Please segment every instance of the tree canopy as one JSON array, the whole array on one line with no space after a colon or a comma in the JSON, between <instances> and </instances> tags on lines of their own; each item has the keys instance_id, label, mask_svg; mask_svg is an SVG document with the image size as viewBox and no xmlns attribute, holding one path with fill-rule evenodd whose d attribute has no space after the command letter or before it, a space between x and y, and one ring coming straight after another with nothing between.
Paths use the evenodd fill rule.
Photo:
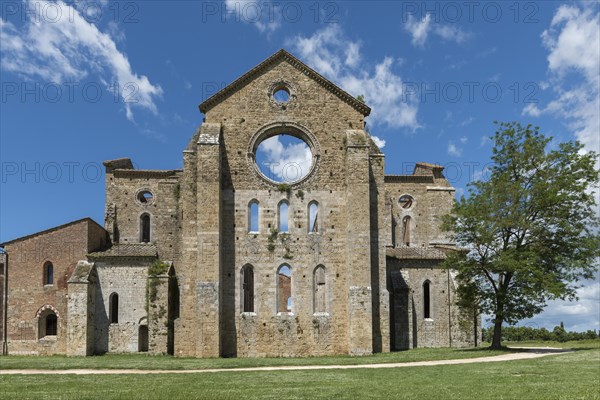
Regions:
<instances>
[{"instance_id":1,"label":"tree canopy","mask_svg":"<svg viewBox=\"0 0 600 400\"><path fill-rule=\"evenodd\" d=\"M578 280L593 278L598 266L600 251L599 221L596 200L599 176L596 152L583 152L583 145L576 141L557 143L540 133L538 127L524 126L516 122L497 123L498 129L493 137L494 144L489 179L470 182L467 196L463 196L455 203L452 213L445 218L443 227L453 235L458 245L469 251L453 253L445 262L445 266L457 272L459 305L464 308L476 307L478 312L494 315L493 349L500 347L502 322L513 323L525 318L529 318L542 311L549 299L575 299Z\"/></svg>"}]
</instances>

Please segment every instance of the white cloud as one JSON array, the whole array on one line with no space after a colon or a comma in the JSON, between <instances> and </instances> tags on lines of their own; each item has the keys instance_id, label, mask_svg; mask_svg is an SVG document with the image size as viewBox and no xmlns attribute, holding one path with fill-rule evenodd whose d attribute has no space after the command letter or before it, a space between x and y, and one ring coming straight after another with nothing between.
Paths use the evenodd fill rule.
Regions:
<instances>
[{"instance_id":1,"label":"white cloud","mask_svg":"<svg viewBox=\"0 0 600 400\"><path fill-rule=\"evenodd\" d=\"M431 14L426 14L424 18L419 21L415 19L411 14L406 23L405 28L412 36L412 41L413 46L422 47L425 43L427 39L429 33L431 21Z\"/></svg>"},{"instance_id":2,"label":"white cloud","mask_svg":"<svg viewBox=\"0 0 600 400\"><path fill-rule=\"evenodd\" d=\"M225 0L226 10L234 14L236 21L240 21L254 25L261 33L271 34L281 27L281 21L279 7L279 3L259 0Z\"/></svg>"},{"instance_id":3,"label":"white cloud","mask_svg":"<svg viewBox=\"0 0 600 400\"><path fill-rule=\"evenodd\" d=\"M468 142L468 138L465 136L461 137L459 140L462 144L466 144Z\"/></svg>"},{"instance_id":4,"label":"white cloud","mask_svg":"<svg viewBox=\"0 0 600 400\"><path fill-rule=\"evenodd\" d=\"M471 35L456 26L438 24L432 22L431 14L427 14L419 21L410 14L404 27L406 31L410 33L412 37L411 43L416 47L423 47L428 39L430 33L436 34L445 41L452 41L460 44L468 40Z\"/></svg>"},{"instance_id":5,"label":"white cloud","mask_svg":"<svg viewBox=\"0 0 600 400\"><path fill-rule=\"evenodd\" d=\"M554 16L549 29L545 30L541 36L544 45L549 50L548 61L548 70L551 76L551 82L557 97L545 107L539 108L529 105L524 108L523 113L528 115L535 116L544 113L562 117L566 120L570 128L574 130L575 137L583 143L586 149L598 151L600 147L600 93L600 28L598 24L600 14L593 3L578 5L563 5L559 7ZM577 79L569 79L572 75Z\"/></svg>"},{"instance_id":6,"label":"white cloud","mask_svg":"<svg viewBox=\"0 0 600 400\"><path fill-rule=\"evenodd\" d=\"M453 142L449 142L448 144L447 151L448 155L456 157L460 157L462 154L462 148L457 147Z\"/></svg>"},{"instance_id":7,"label":"white cloud","mask_svg":"<svg viewBox=\"0 0 600 400\"><path fill-rule=\"evenodd\" d=\"M545 327L550 330L562 322L565 324L565 329L575 331L586 331L591 329L600 330L600 282L597 277L597 280L584 282L585 285L577 290L577 294L578 300L572 302L559 300L549 301L547 306L542 313L529 320L522 321L519 325L534 325L540 327Z\"/></svg>"},{"instance_id":8,"label":"white cloud","mask_svg":"<svg viewBox=\"0 0 600 400\"><path fill-rule=\"evenodd\" d=\"M295 53L309 65L347 91L354 96L363 95L366 102L372 109L369 121L373 126L384 125L393 128L405 127L413 130L421 127L417 121L418 103L414 100L405 98L402 78L394 72L394 66L398 64L398 60L392 57L386 57L381 61L373 63L366 61L361 52L360 43L346 38L338 25L331 25L316 32L311 37L297 36L289 39L286 44L290 46Z\"/></svg>"},{"instance_id":9,"label":"white cloud","mask_svg":"<svg viewBox=\"0 0 600 400\"><path fill-rule=\"evenodd\" d=\"M127 56L118 50L114 39L110 34L100 31L95 24L87 21L76 9L58 0L54 5L60 8L62 17L50 20L42 16L28 14L28 18L22 26L18 28L11 23L0 18L0 40L3 44L1 66L4 70L14 72L28 79L41 79L56 83L79 81L93 73L97 74L97 79L111 91L117 86L125 106L127 118L133 122L133 108L141 108L157 114L156 99L161 97L163 92L160 86L151 84L147 77L133 72ZM26 6L31 10L45 10L46 6L42 4L37 6ZM35 0L36 4L49 2Z\"/></svg>"},{"instance_id":10,"label":"white cloud","mask_svg":"<svg viewBox=\"0 0 600 400\"><path fill-rule=\"evenodd\" d=\"M459 28L455 26L443 25L434 25L434 32L443 39L447 41L453 41L457 43L462 43L469 39L470 34L463 31Z\"/></svg>"},{"instance_id":11,"label":"white cloud","mask_svg":"<svg viewBox=\"0 0 600 400\"><path fill-rule=\"evenodd\" d=\"M299 180L308 174L312 165L312 154L307 144L303 142L295 143L286 143L282 142L283 135L278 135L262 141L257 149L257 161L260 165L263 172L268 171L267 176L278 181L291 182Z\"/></svg>"},{"instance_id":12,"label":"white cloud","mask_svg":"<svg viewBox=\"0 0 600 400\"><path fill-rule=\"evenodd\" d=\"M492 141L490 137L488 136L482 136L480 139L480 147L483 147L487 145L492 143Z\"/></svg>"},{"instance_id":13,"label":"white cloud","mask_svg":"<svg viewBox=\"0 0 600 400\"><path fill-rule=\"evenodd\" d=\"M460 127L464 127L470 125L474 120L474 118L473 117L469 117L464 120L460 122L458 126Z\"/></svg>"},{"instance_id":14,"label":"white cloud","mask_svg":"<svg viewBox=\"0 0 600 400\"><path fill-rule=\"evenodd\" d=\"M538 108L536 104L532 103L529 103L524 107L522 111L522 115L526 116L525 115L533 117L539 117L543 111Z\"/></svg>"},{"instance_id":15,"label":"white cloud","mask_svg":"<svg viewBox=\"0 0 600 400\"><path fill-rule=\"evenodd\" d=\"M380 149L381 149L385 146L386 142L386 141L376 136L371 136L372 139L379 148Z\"/></svg>"}]
</instances>

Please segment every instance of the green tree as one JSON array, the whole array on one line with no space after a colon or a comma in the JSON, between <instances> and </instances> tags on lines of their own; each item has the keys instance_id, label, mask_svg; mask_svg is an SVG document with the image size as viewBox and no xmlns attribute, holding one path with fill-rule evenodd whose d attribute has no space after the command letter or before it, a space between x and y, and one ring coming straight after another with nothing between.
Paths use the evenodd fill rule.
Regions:
<instances>
[{"instance_id":1,"label":"green tree","mask_svg":"<svg viewBox=\"0 0 600 400\"><path fill-rule=\"evenodd\" d=\"M598 186L599 174L595 167L597 153L584 153L579 142L571 141L550 146L551 138L540 133L538 127L523 126L516 122L499 123L493 139L495 143L488 179L470 182L467 197L463 196L455 203L452 213L444 219L443 229L453 233L457 243L469 252L455 252L445 262L446 267L457 271L459 306L466 308L478 307L479 311L493 315L494 328L491 348L501 348L503 321L512 324L541 312L549 299L576 299L577 282L582 279L591 279L598 267L596 258L600 255L599 219L596 213L595 190Z\"/></svg>"}]
</instances>

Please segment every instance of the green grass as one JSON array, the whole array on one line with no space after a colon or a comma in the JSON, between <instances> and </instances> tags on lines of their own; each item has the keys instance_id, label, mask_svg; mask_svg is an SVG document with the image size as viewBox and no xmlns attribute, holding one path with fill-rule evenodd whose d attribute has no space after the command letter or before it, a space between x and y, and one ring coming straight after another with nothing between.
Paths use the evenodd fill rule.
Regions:
<instances>
[{"instance_id":1,"label":"green grass","mask_svg":"<svg viewBox=\"0 0 600 400\"><path fill-rule=\"evenodd\" d=\"M600 349L600 339L587 339L589 340L571 341L564 342L550 341L531 341L509 342L503 342L502 344L503 346L526 347L554 347L566 349ZM484 342L484 346L488 346L490 345Z\"/></svg>"},{"instance_id":2,"label":"green grass","mask_svg":"<svg viewBox=\"0 0 600 400\"><path fill-rule=\"evenodd\" d=\"M482 347L474 349L453 349L447 348L429 349L425 348L391 353L381 353L363 357L341 356L313 357L299 358L212 358L207 359L191 358L178 358L167 356L154 356L143 354L110 354L101 356L85 357L47 356L14 356L0 357L0 369L167 369L177 370L190 369L231 368L271 366L314 365L350 365L423 361L483 357L504 354L512 350L491 350Z\"/></svg>"},{"instance_id":3,"label":"green grass","mask_svg":"<svg viewBox=\"0 0 600 400\"><path fill-rule=\"evenodd\" d=\"M0 376L0 398L5 399L94 399L180 399L326 399L337 398L380 399L410 398L439 399L600 399L600 350L593 349L535 359L492 363L480 363L457 365L379 369L256 372L227 372L194 374L128 375L62 375Z\"/></svg>"}]
</instances>

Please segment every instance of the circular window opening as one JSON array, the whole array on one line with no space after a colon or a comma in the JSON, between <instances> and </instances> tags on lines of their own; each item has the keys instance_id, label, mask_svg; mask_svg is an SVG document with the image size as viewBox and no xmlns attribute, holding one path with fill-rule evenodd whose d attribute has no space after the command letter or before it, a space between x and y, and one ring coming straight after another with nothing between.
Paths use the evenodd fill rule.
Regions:
<instances>
[{"instance_id":1,"label":"circular window opening","mask_svg":"<svg viewBox=\"0 0 600 400\"><path fill-rule=\"evenodd\" d=\"M269 137L261 141L256 148L255 155L255 161L261 173L270 180L277 183L285 183L290 184L300 181L308 175L312 167L313 157L310 147L305 141L295 136L283 133Z\"/></svg>"},{"instance_id":2,"label":"circular window opening","mask_svg":"<svg viewBox=\"0 0 600 400\"><path fill-rule=\"evenodd\" d=\"M288 102L290 98L290 94L289 90L285 87L280 87L276 89L275 89L272 96L274 100L278 103L286 103Z\"/></svg>"},{"instance_id":3,"label":"circular window opening","mask_svg":"<svg viewBox=\"0 0 600 400\"><path fill-rule=\"evenodd\" d=\"M149 191L147 190L143 190L145 191L140 191L137 196L137 200L141 203L146 204L152 202L153 198L153 194Z\"/></svg>"},{"instance_id":4,"label":"circular window opening","mask_svg":"<svg viewBox=\"0 0 600 400\"><path fill-rule=\"evenodd\" d=\"M402 209L410 209L413 205L414 200L411 196L407 195L400 196L399 203Z\"/></svg>"}]
</instances>

